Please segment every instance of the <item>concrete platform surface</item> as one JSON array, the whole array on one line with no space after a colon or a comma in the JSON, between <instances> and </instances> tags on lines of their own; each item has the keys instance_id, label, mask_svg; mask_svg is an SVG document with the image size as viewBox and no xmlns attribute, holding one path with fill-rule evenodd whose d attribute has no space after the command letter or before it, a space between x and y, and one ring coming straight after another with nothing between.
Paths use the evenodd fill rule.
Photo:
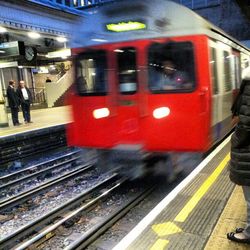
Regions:
<instances>
[{"instance_id":1,"label":"concrete platform surface","mask_svg":"<svg viewBox=\"0 0 250 250\"><path fill-rule=\"evenodd\" d=\"M70 110L70 106L65 106L61 107L49 108L45 109L33 110L31 112L31 119L34 123L26 124L24 122L22 112L19 112L19 122L23 124L19 126L13 126L11 118L11 114L8 114L9 122L9 127L4 128L0 128L0 138L3 137L7 136L21 133L26 132L33 130L45 128L49 127L68 123L71 121Z\"/></svg>"}]
</instances>

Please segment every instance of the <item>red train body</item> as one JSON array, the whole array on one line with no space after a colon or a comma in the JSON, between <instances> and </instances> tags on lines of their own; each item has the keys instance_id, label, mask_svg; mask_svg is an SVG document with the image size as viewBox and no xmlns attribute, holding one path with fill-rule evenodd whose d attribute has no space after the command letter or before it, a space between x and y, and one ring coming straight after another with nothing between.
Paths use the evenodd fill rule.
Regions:
<instances>
[{"instance_id":1,"label":"red train body","mask_svg":"<svg viewBox=\"0 0 250 250\"><path fill-rule=\"evenodd\" d=\"M192 29L186 26L181 27L181 21L177 26L163 32L159 31L152 35L145 27L141 30L121 32L101 31L100 39L91 38L82 47L73 49L72 52L75 56L76 68L76 93L71 96L72 113L74 122L68 126L68 144L76 146L100 149L129 148L138 148L146 152L191 151L206 151L229 131L231 115L230 110L233 98L233 92L239 85L242 65L249 59L249 51L224 33L183 7L171 2L163 1L169 9L179 10L183 14L183 24L187 18L198 20ZM151 87L152 82L157 81L151 76L159 74L163 68L162 61L169 57L164 58L165 50L183 71L187 71L191 77L192 86L184 89L161 90L156 87ZM97 9L97 13L93 14L102 30L105 21L98 19L98 14L118 8L118 4L111 4ZM101 73L105 74L98 80L106 86L101 92L93 89ZM127 10L125 15L131 15L129 19L122 16L122 20L138 20L138 15L133 15ZM150 9L157 8L157 4L151 5L150 1L145 1L144 5ZM166 15L166 22L175 22L177 17ZM108 23L124 25L116 18ZM83 82L78 79L84 79L85 89L81 89ZM101 66L106 69L100 73ZM165 8L159 3L158 8ZM126 6L129 3L122 3ZM132 22L124 22L128 24Z\"/></svg>"}]
</instances>

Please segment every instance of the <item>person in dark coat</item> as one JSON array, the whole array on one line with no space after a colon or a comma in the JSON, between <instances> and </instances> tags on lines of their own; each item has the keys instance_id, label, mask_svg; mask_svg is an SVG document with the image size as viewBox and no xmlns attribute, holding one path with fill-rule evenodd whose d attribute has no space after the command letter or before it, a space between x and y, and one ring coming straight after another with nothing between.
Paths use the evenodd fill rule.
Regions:
<instances>
[{"instance_id":1,"label":"person in dark coat","mask_svg":"<svg viewBox=\"0 0 250 250\"><path fill-rule=\"evenodd\" d=\"M19 97L21 104L23 115L25 123L32 123L30 113L30 105L32 102L32 98L30 90L25 86L25 82L24 81L20 81L19 84L19 86L17 90L17 93Z\"/></svg>"},{"instance_id":2,"label":"person in dark coat","mask_svg":"<svg viewBox=\"0 0 250 250\"><path fill-rule=\"evenodd\" d=\"M238 122L236 126L235 131L231 139L231 148L230 173L230 180L238 185L242 186L244 197L246 201L247 205L247 224L245 228L237 228L235 232L228 233L227 236L228 239L236 242L250 244L250 69L248 69L248 73L244 77L241 85L239 94L232 108L233 114L236 117L238 117Z\"/></svg>"},{"instance_id":3,"label":"person in dark coat","mask_svg":"<svg viewBox=\"0 0 250 250\"><path fill-rule=\"evenodd\" d=\"M11 110L12 119L14 127L15 126L19 126L21 123L20 124L18 119L19 103L19 99L17 94L15 90L15 81L11 80L9 81L9 85L7 89L7 93L8 103Z\"/></svg>"}]
</instances>

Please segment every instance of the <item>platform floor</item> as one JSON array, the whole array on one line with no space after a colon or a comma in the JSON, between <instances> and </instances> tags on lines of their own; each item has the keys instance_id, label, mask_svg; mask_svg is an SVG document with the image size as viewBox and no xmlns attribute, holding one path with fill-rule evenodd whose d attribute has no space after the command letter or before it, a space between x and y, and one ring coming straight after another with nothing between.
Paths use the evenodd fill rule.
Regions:
<instances>
[{"instance_id":1,"label":"platform floor","mask_svg":"<svg viewBox=\"0 0 250 250\"><path fill-rule=\"evenodd\" d=\"M24 123L23 118L22 112L19 112L19 121L23 124L19 126L13 126L11 118L11 114L8 114L9 122L9 127L4 128L0 128L0 138L3 137L16 134L25 132L33 130L45 128L54 126L68 123L71 121L70 112L70 107L68 106L65 106L61 107L49 108L45 109L31 110L31 119L34 123L26 124Z\"/></svg>"},{"instance_id":2,"label":"platform floor","mask_svg":"<svg viewBox=\"0 0 250 250\"><path fill-rule=\"evenodd\" d=\"M228 163L230 159L230 138L228 138L213 152L184 180L170 193L112 250L120 250L124 249L135 250L158 250L173 249L178 250L182 249L201 250L212 250L250 249L250 245L243 245L228 241L226 237L227 233L232 231L237 227L244 226L246 213L242 191L240 187L236 187L230 180L228 174Z\"/></svg>"}]
</instances>

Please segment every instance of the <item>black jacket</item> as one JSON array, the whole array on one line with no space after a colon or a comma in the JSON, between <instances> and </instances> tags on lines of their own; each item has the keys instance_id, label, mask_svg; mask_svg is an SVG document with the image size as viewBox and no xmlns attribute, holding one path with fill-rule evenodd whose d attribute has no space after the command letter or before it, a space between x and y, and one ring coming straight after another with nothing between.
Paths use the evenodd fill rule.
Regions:
<instances>
[{"instance_id":1,"label":"black jacket","mask_svg":"<svg viewBox=\"0 0 250 250\"><path fill-rule=\"evenodd\" d=\"M238 99L238 102L235 108L235 114L239 114L239 122L235 129L234 133L231 140L231 150L230 173L230 179L235 183L239 185L246 186L250 186L250 80L243 80L242 83Z\"/></svg>"},{"instance_id":2,"label":"black jacket","mask_svg":"<svg viewBox=\"0 0 250 250\"><path fill-rule=\"evenodd\" d=\"M7 90L7 94L8 102L10 108L18 108L18 107L20 103L19 98L14 88L13 88L9 86L8 86Z\"/></svg>"},{"instance_id":3,"label":"black jacket","mask_svg":"<svg viewBox=\"0 0 250 250\"><path fill-rule=\"evenodd\" d=\"M20 100L21 104L25 103L25 100L23 96L21 88L19 87L17 90L17 94ZM26 86L25 88L28 94L29 100L28 100L30 104L32 101L32 96L30 91Z\"/></svg>"}]
</instances>

